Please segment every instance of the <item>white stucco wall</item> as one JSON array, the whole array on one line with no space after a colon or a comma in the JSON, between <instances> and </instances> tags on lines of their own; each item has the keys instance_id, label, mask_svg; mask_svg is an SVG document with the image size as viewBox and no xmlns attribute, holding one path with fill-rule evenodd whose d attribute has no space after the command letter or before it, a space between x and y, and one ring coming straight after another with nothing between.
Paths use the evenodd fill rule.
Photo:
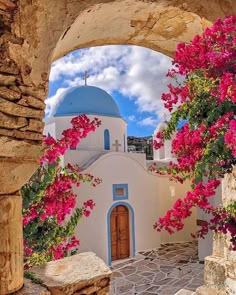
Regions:
<instances>
[{"instance_id":1,"label":"white stucco wall","mask_svg":"<svg viewBox=\"0 0 236 295\"><path fill-rule=\"evenodd\" d=\"M111 152L101 157L88 168L84 173L88 172L95 176L103 179L103 182L95 188L90 187L89 184L83 184L75 190L78 195L78 204L82 204L86 200L92 198L96 202L96 207L89 218L84 217L78 227L76 232L81 242L80 251L92 251L108 263L108 246L107 215L109 210L113 204L118 202L113 200L112 184L119 184L128 183L129 195L128 200L122 200L122 202L126 202L131 205L135 213L135 244L136 252L143 250L151 249L159 246L161 242L187 241L192 240L190 233L196 230L196 218L194 214L187 223L185 229L181 232L171 236L167 233L158 233L153 229L153 225L157 218L164 215L167 209L169 209L176 198L184 196L184 192L187 188L187 184L183 186L180 184L170 183L167 177L161 177L156 175L150 174L142 164L128 154ZM176 197L170 197L169 185L174 185L176 190ZM65 157L65 163L68 158Z\"/></svg>"},{"instance_id":2,"label":"white stucco wall","mask_svg":"<svg viewBox=\"0 0 236 295\"><path fill-rule=\"evenodd\" d=\"M80 196L78 200L79 203L89 198L93 198L96 203L95 209L91 216L87 219L83 218L83 220L79 226L77 232L81 242L81 251L86 251L90 250L94 252L108 263L108 244L107 221L107 214L111 206L117 201L113 201L113 197L112 184L119 184L128 183L129 196L128 200L122 200L122 202L126 202L131 205L135 213L135 229L136 251L153 248L159 246L160 242L160 235L153 230L152 226L159 212L158 201L156 194L156 177L149 174L142 165L127 154L115 153L109 153L101 158L86 171L103 179L102 183L94 189L85 184L76 190Z\"/></svg>"},{"instance_id":3,"label":"white stucco wall","mask_svg":"<svg viewBox=\"0 0 236 295\"><path fill-rule=\"evenodd\" d=\"M78 164L82 170L83 170L88 167L100 157L108 153L110 153L110 151L101 151L103 152L97 151L96 151L76 150L68 150L65 155L64 158L65 163L76 164ZM146 165L146 156L145 154L133 153L126 153L128 157L132 158L143 166L145 167ZM125 153L117 152L114 154L119 154L123 155Z\"/></svg>"},{"instance_id":4,"label":"white stucco wall","mask_svg":"<svg viewBox=\"0 0 236 295\"><path fill-rule=\"evenodd\" d=\"M167 211L167 210L171 209L176 200L180 198L181 199L185 197L187 191L190 190L190 182L186 181L182 184L171 181L169 181L169 178L165 176L159 176L157 179L157 191L159 199L160 205L160 216L163 217ZM171 235L165 231L161 231L161 243L178 242L184 242L193 240L191 233L195 234L197 230L196 219L196 210L194 209L191 217L185 220L184 225L185 223L184 229Z\"/></svg>"},{"instance_id":5,"label":"white stucco wall","mask_svg":"<svg viewBox=\"0 0 236 295\"><path fill-rule=\"evenodd\" d=\"M50 119L50 122L46 122L44 128L43 134L47 136L48 136L49 133L52 137L56 138L56 125L53 119L52 122Z\"/></svg>"},{"instance_id":6,"label":"white stucco wall","mask_svg":"<svg viewBox=\"0 0 236 295\"><path fill-rule=\"evenodd\" d=\"M93 132L89 133L87 137L80 142L77 148L78 150L97 151L104 151L104 130L108 128L110 135L110 150L115 152L115 148L113 145L117 139L120 145L119 150L120 152L124 152L126 147L127 135L127 123L121 118L110 117L106 116L88 115L89 118L92 119L96 117L101 120L102 125ZM62 133L66 129L71 127L70 121L74 117L70 116L65 116L63 117L57 117L51 118L45 123L44 134L50 133L53 137L52 133L56 138L60 138Z\"/></svg>"}]
</instances>

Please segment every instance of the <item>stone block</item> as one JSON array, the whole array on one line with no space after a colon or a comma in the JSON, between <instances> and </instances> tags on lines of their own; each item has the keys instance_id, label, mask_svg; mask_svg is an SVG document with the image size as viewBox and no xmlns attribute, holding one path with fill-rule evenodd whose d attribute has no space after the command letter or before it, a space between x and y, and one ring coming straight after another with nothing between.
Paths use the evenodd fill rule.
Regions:
<instances>
[{"instance_id":1,"label":"stone block","mask_svg":"<svg viewBox=\"0 0 236 295\"><path fill-rule=\"evenodd\" d=\"M33 87L21 86L19 87L22 93L23 94L35 97L41 100L44 100L46 98L47 94L46 94L44 89L35 88Z\"/></svg>"},{"instance_id":2,"label":"stone block","mask_svg":"<svg viewBox=\"0 0 236 295\"><path fill-rule=\"evenodd\" d=\"M45 103L43 101L36 98L32 96L23 96L17 103L17 104L25 106L29 106L34 108L44 110L45 108Z\"/></svg>"},{"instance_id":3,"label":"stone block","mask_svg":"<svg viewBox=\"0 0 236 295\"><path fill-rule=\"evenodd\" d=\"M16 104L10 101L0 98L0 111L2 111L2 112L10 115L17 116L33 118L43 118L44 114L44 111L42 110L38 110L31 108L19 105Z\"/></svg>"},{"instance_id":4,"label":"stone block","mask_svg":"<svg viewBox=\"0 0 236 295\"><path fill-rule=\"evenodd\" d=\"M217 286L221 287L222 286L223 287L225 282L226 276L225 263L225 259L220 257L210 256L209 256L205 258L204 278L204 282L206 286L213 286L217 287Z\"/></svg>"},{"instance_id":5,"label":"stone block","mask_svg":"<svg viewBox=\"0 0 236 295\"><path fill-rule=\"evenodd\" d=\"M95 254L90 252L86 252L59 260L46 263L46 264L38 267L34 267L30 270L33 272L35 278L41 280L51 293L52 295L93 294L98 294L102 295L108 294L109 284L112 273L108 266L99 258ZM107 286L103 285L107 284Z\"/></svg>"},{"instance_id":6,"label":"stone block","mask_svg":"<svg viewBox=\"0 0 236 295\"><path fill-rule=\"evenodd\" d=\"M16 77L14 76L8 75L4 75L0 74L0 85L6 86L11 85L13 85L15 83Z\"/></svg>"},{"instance_id":7,"label":"stone block","mask_svg":"<svg viewBox=\"0 0 236 295\"><path fill-rule=\"evenodd\" d=\"M11 293L21 288L23 284L23 261L22 257L23 249L23 245L22 210L22 197L18 192L13 195L4 195L0 196L0 263L0 295Z\"/></svg>"},{"instance_id":8,"label":"stone block","mask_svg":"<svg viewBox=\"0 0 236 295\"><path fill-rule=\"evenodd\" d=\"M214 233L213 240L213 250L212 255L215 256L220 257L224 257L224 252L225 236L223 234L219 233Z\"/></svg>"},{"instance_id":9,"label":"stone block","mask_svg":"<svg viewBox=\"0 0 236 295\"><path fill-rule=\"evenodd\" d=\"M24 127L28 125L28 122L26 118L21 117L17 117L5 114L0 112L0 128L15 129L23 128Z\"/></svg>"},{"instance_id":10,"label":"stone block","mask_svg":"<svg viewBox=\"0 0 236 295\"><path fill-rule=\"evenodd\" d=\"M102 289L97 292L97 295L108 295L110 290L110 289L109 285L108 287L106 287Z\"/></svg>"},{"instance_id":11,"label":"stone block","mask_svg":"<svg viewBox=\"0 0 236 295\"><path fill-rule=\"evenodd\" d=\"M236 183L236 167L235 167L232 172L233 173L227 174L224 176L224 180L222 182L222 197L223 205L227 206L228 205L236 201L236 189L235 191Z\"/></svg>"},{"instance_id":12,"label":"stone block","mask_svg":"<svg viewBox=\"0 0 236 295\"><path fill-rule=\"evenodd\" d=\"M1 158L0 161L0 195L13 193L19 190L29 179L39 166L39 161L34 161L21 160L13 159Z\"/></svg>"},{"instance_id":13,"label":"stone block","mask_svg":"<svg viewBox=\"0 0 236 295\"><path fill-rule=\"evenodd\" d=\"M230 294L236 294L236 278L234 279L232 279L228 277L227 279L226 277L225 286L226 284L226 289L229 295Z\"/></svg>"},{"instance_id":14,"label":"stone block","mask_svg":"<svg viewBox=\"0 0 236 295\"><path fill-rule=\"evenodd\" d=\"M15 130L5 129L0 128L0 135L16 138L20 139L24 139L33 141L37 141L41 142L43 138L43 136L41 132L40 133L28 131L21 131L14 129Z\"/></svg>"},{"instance_id":15,"label":"stone block","mask_svg":"<svg viewBox=\"0 0 236 295\"><path fill-rule=\"evenodd\" d=\"M12 1L8 0L4 0L6 1L1 1L0 5L0 9L8 11L6 10L10 10L15 9L16 5L16 3L15 5Z\"/></svg>"},{"instance_id":16,"label":"stone block","mask_svg":"<svg viewBox=\"0 0 236 295\"><path fill-rule=\"evenodd\" d=\"M44 123L43 121L34 119L29 119L29 125L20 129L20 130L25 131L29 130L43 133Z\"/></svg>"},{"instance_id":17,"label":"stone block","mask_svg":"<svg viewBox=\"0 0 236 295\"><path fill-rule=\"evenodd\" d=\"M1 87L0 88L0 97L7 99L12 101L20 99L21 95L21 93L17 91L15 91L4 86L3 86Z\"/></svg>"},{"instance_id":18,"label":"stone block","mask_svg":"<svg viewBox=\"0 0 236 295\"><path fill-rule=\"evenodd\" d=\"M10 158L15 158L15 161L18 162L18 159L23 159L23 161L32 160L38 161L39 159L42 155L44 151L44 147L40 144L31 144L27 142L9 138L10 137L1 136L0 139L0 157L3 158L3 157Z\"/></svg>"},{"instance_id":19,"label":"stone block","mask_svg":"<svg viewBox=\"0 0 236 295\"><path fill-rule=\"evenodd\" d=\"M210 287L203 286L199 288L196 291L196 295L233 295L228 293L227 293L224 287L220 288Z\"/></svg>"},{"instance_id":20,"label":"stone block","mask_svg":"<svg viewBox=\"0 0 236 295\"><path fill-rule=\"evenodd\" d=\"M9 62L5 64L1 64L0 67L0 72L13 75L17 75L19 74L19 70L16 64L12 62Z\"/></svg>"},{"instance_id":21,"label":"stone block","mask_svg":"<svg viewBox=\"0 0 236 295\"><path fill-rule=\"evenodd\" d=\"M182 289L180 290L176 293L173 295L192 295L195 293L193 291L185 289Z\"/></svg>"}]
</instances>

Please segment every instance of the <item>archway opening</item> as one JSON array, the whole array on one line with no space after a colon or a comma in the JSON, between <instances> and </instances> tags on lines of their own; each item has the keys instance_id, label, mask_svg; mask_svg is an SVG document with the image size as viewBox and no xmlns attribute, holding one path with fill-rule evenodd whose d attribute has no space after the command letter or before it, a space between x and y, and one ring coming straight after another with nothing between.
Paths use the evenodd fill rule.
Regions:
<instances>
[{"instance_id":1,"label":"archway opening","mask_svg":"<svg viewBox=\"0 0 236 295\"><path fill-rule=\"evenodd\" d=\"M3 8L3 66L0 71L5 71L10 66L9 61L13 62L14 71L9 73L13 77L4 86L18 90L21 95L32 96L37 99L43 99L47 90L48 70L51 61L56 59L76 48L109 44L132 44L145 46L167 54L172 55L177 41L188 41L197 33L201 33L203 27L216 18L234 13L234 1L230 0L223 3L202 1L197 2L187 0L183 5L179 5L178 1L162 1L157 3L152 1L130 1L101 1L85 2L71 1L57 1L57 6L52 2L46 1L25 4L21 2L14 3L10 1ZM1 176L1 182L4 186L2 194L12 197L21 187L37 168L37 160L41 153L41 141L42 127L41 122L43 115L40 110L35 121L36 127L30 126L30 121L25 117L29 125L24 132L15 125L9 129L18 131L16 132L3 129L2 133L10 143L12 149L8 149L7 154L2 150L2 164L9 158L13 164L4 166L4 172ZM15 283L17 280L17 290L22 284L22 265L19 264L17 271L21 271L19 277L15 276ZM24 170L25 177L15 177L14 170ZM13 292L15 285L6 281L7 291ZM10 253L9 257L15 257L15 250L10 248L5 251ZM4 277L10 277L11 267L2 273ZM12 116L19 119L19 112L12 110ZM16 236L18 248L21 249L22 241ZM15 258L11 261L7 259L7 265L14 265ZM9 114L8 105L2 109L4 113ZM69 34L72 26L75 34ZM2 255L4 260L6 255L4 250ZM18 98L13 103L16 107ZM8 16L8 9L12 15ZM21 218L17 218L19 225ZM64 40L65 44L58 42ZM23 165L27 164L27 170ZM80 31L82 36L77 35ZM14 152L17 146L17 153ZM11 25L14 20L15 24Z\"/></svg>"}]
</instances>

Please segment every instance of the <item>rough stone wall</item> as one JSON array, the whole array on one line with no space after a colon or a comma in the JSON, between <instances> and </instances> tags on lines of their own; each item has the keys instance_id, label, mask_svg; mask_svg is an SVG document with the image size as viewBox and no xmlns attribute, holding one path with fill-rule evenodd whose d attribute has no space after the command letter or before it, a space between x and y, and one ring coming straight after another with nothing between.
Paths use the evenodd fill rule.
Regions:
<instances>
[{"instance_id":1,"label":"rough stone wall","mask_svg":"<svg viewBox=\"0 0 236 295\"><path fill-rule=\"evenodd\" d=\"M0 194L9 194L18 191L36 169L38 165L38 160L42 152L42 133L44 125L42 121L45 107L44 101L46 94L45 86L36 88L32 81L27 81L26 76L30 74L31 70L31 64L23 60L18 58L21 54L24 41L18 34L15 29L15 18L19 8L16 1L5 0L0 2L0 20L1 24L0 31L0 92Z\"/></svg>"},{"instance_id":2,"label":"rough stone wall","mask_svg":"<svg viewBox=\"0 0 236 295\"><path fill-rule=\"evenodd\" d=\"M223 235L217 234L214 236L213 247L213 251L211 256L206 257L205 261L204 278L204 286L198 289L197 295L203 295L207 294L222 295L228 294L229 295L236 295L236 251L230 250L230 246L229 237ZM233 173L225 175L222 185L222 195L223 205L227 206L228 205L233 202L236 202L236 168L235 166Z\"/></svg>"},{"instance_id":3,"label":"rough stone wall","mask_svg":"<svg viewBox=\"0 0 236 295\"><path fill-rule=\"evenodd\" d=\"M14 29L15 23L15 17L19 8L17 1L4 0L0 2L0 234L1 238L0 247L0 294L7 294L17 290L22 287L23 281L23 263L22 206L21 196L19 192L20 188L29 178L38 166L38 160L42 152L42 139L44 108L45 89L40 89L33 87L32 83L27 83L24 79L31 70L30 64L24 63L19 59L15 58L16 54L20 55L21 49L24 41Z\"/></svg>"}]
</instances>

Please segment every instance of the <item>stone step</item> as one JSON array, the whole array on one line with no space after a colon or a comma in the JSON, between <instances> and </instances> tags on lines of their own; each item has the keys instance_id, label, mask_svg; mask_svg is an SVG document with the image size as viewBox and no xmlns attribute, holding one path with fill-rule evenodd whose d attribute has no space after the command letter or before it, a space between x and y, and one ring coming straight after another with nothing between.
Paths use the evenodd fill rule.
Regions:
<instances>
[{"instance_id":1,"label":"stone step","mask_svg":"<svg viewBox=\"0 0 236 295\"><path fill-rule=\"evenodd\" d=\"M193 295L197 294L193 291L186 289L182 289L180 290L176 293L173 295Z\"/></svg>"}]
</instances>

